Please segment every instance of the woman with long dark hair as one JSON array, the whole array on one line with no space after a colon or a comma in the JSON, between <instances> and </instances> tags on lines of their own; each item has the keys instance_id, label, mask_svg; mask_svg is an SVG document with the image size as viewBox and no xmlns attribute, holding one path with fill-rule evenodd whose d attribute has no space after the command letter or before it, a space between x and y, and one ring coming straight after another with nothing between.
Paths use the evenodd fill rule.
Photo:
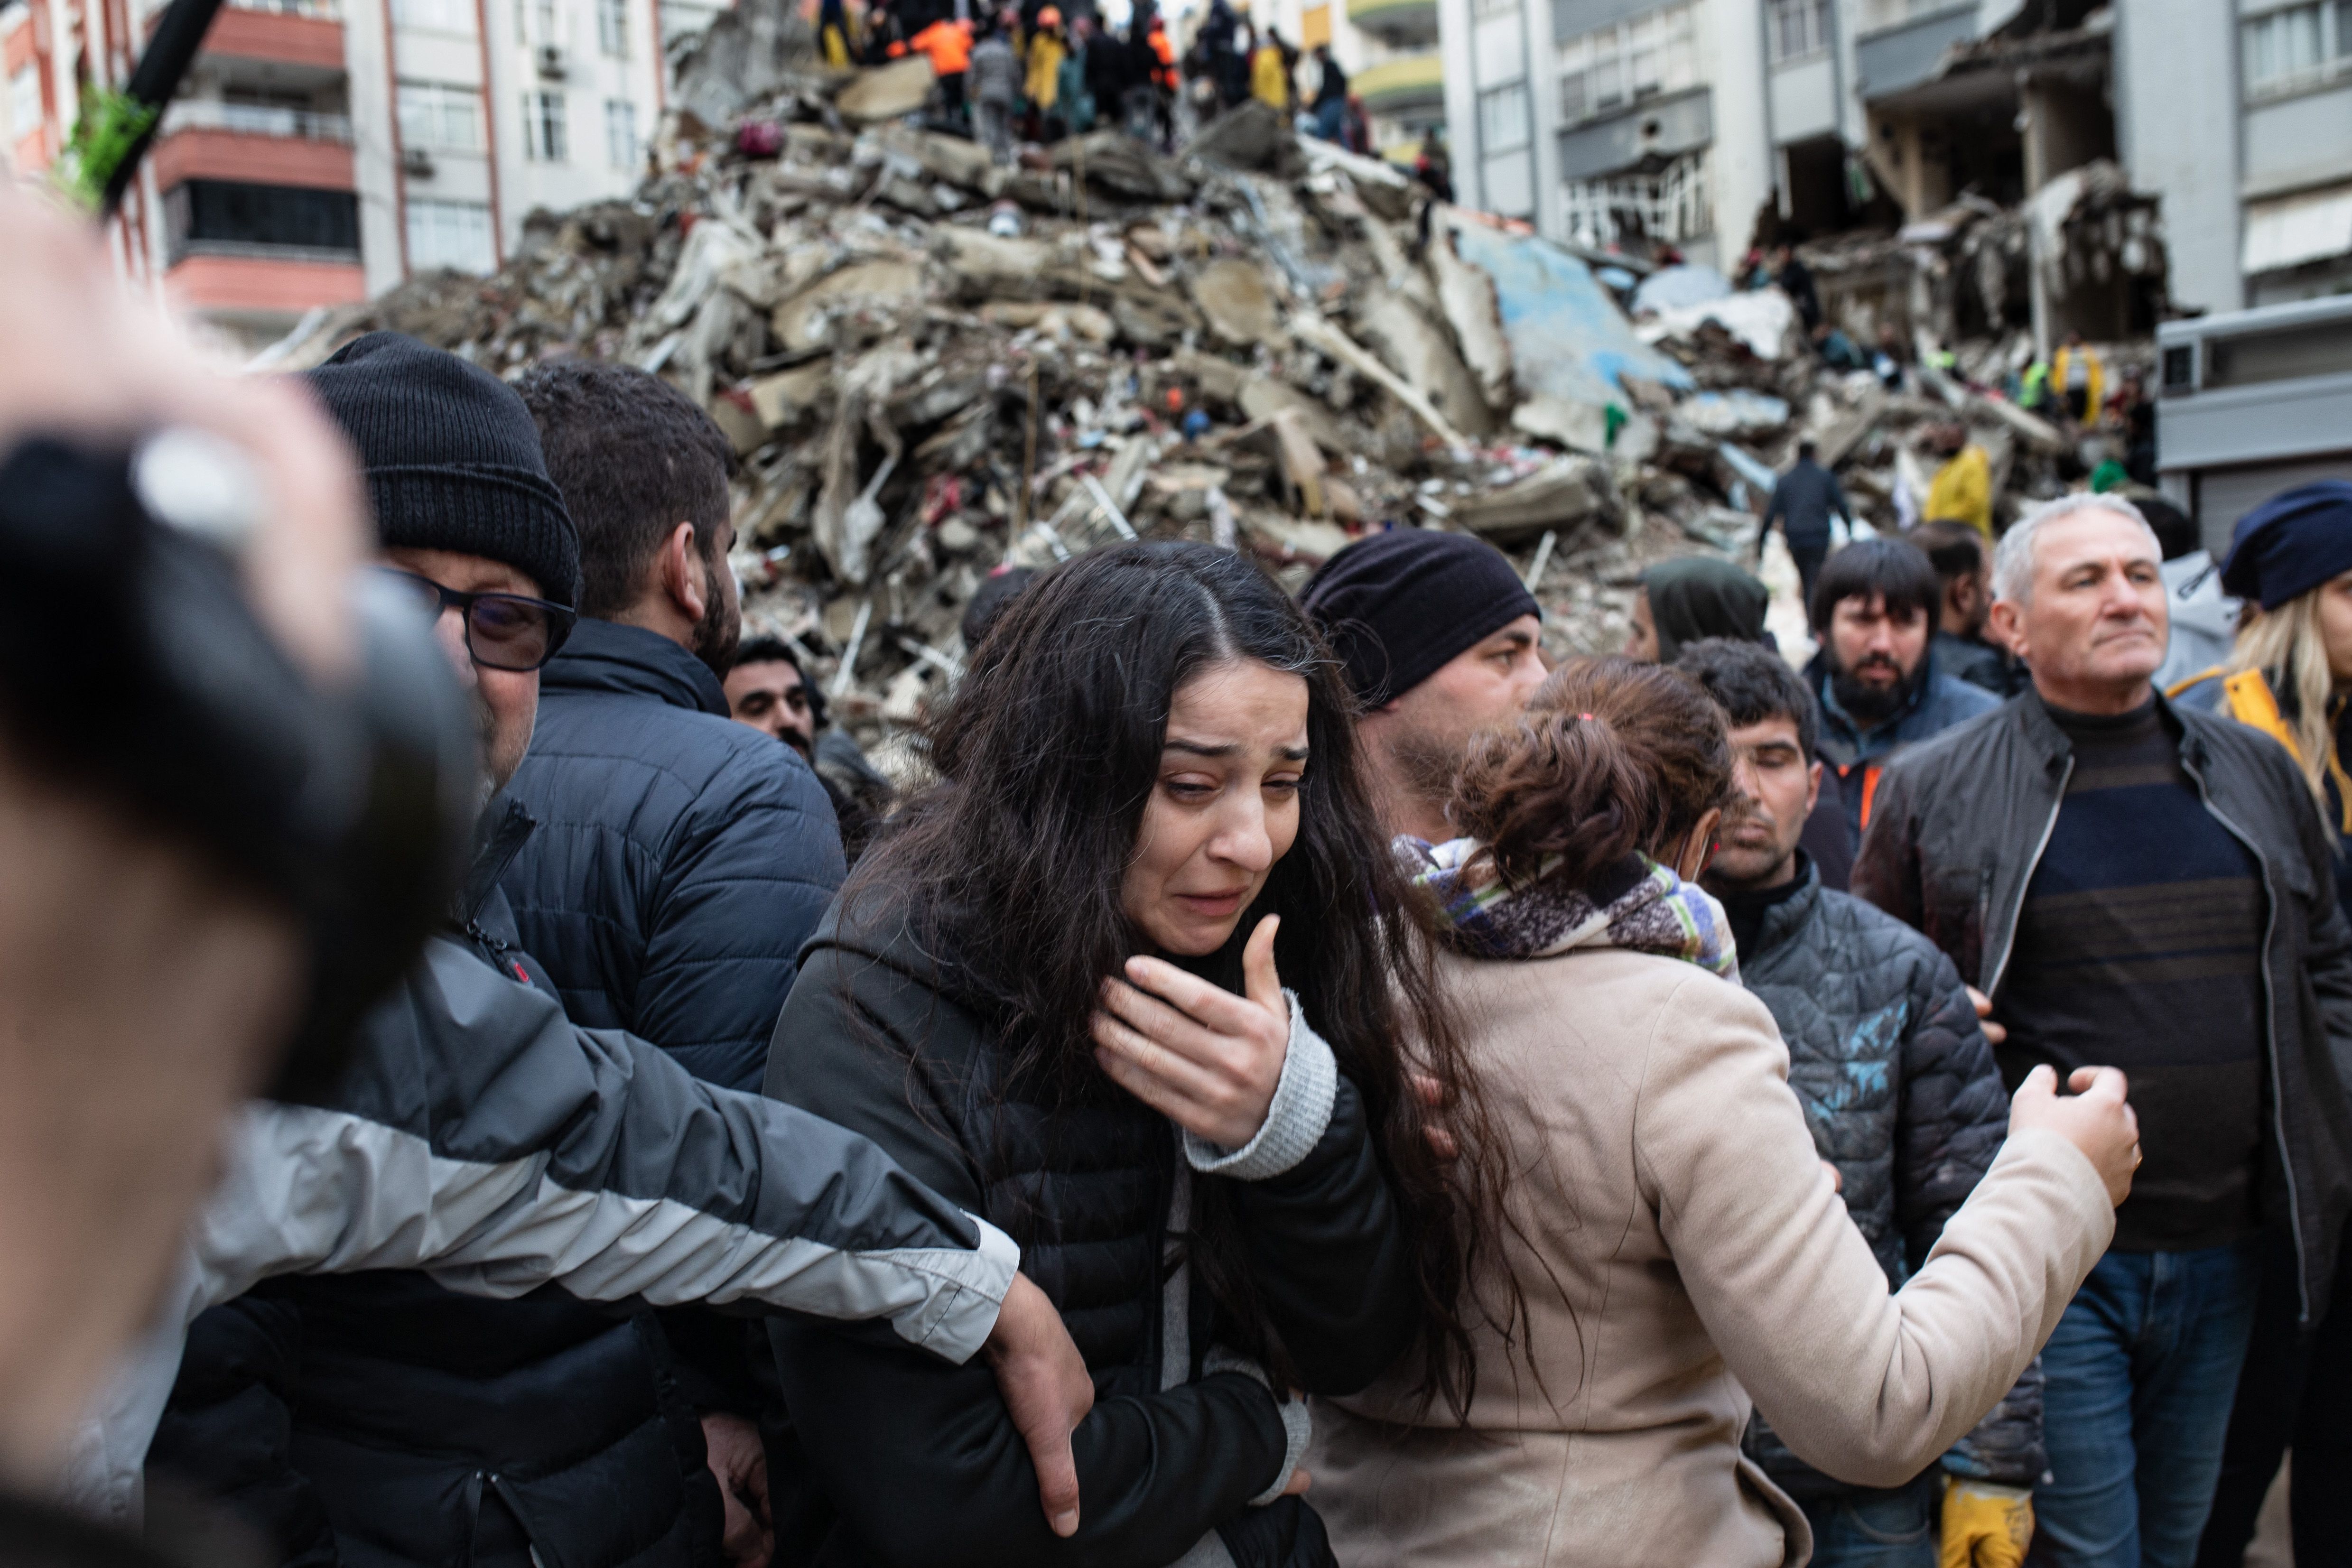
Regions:
<instances>
[{"instance_id":1,"label":"woman with long dark hair","mask_svg":"<svg viewBox=\"0 0 2352 1568\"><path fill-rule=\"evenodd\" d=\"M1447 949L1443 987L1478 1002L1467 1058L1510 1149L1504 1243L1473 1276L1473 1295L1519 1294L1525 1307L1475 1327L1480 1372L1465 1418L1433 1416L1411 1388L1383 1381L1365 1395L1318 1411L1317 1496L1349 1568L1677 1564L1763 1568L1805 1560L1811 1544L1805 1515L1739 1449L1752 1399L1791 1450L1840 1480L1900 1486L1931 1464L2014 1384L2106 1245L2137 1151L2119 1072L2084 1070L2068 1100L2042 1069L2015 1095L2007 1144L1918 1272L1896 1293L1843 1207L1786 1081L1790 1058L1766 1007L1742 988L1723 911L1696 885L1733 783L1723 714L1696 683L1676 672L1612 658L1580 660L1552 673L1521 720L1475 739L1457 779L1450 816L1467 837L1427 849L1421 876Z\"/></svg>"},{"instance_id":2,"label":"woman with long dark hair","mask_svg":"<svg viewBox=\"0 0 2352 1568\"><path fill-rule=\"evenodd\" d=\"M1098 1401L1073 1436L1083 1504L1076 1520L1044 1518L1025 1448L985 1368L950 1368L854 1326L780 1324L773 1335L798 1456L772 1471L784 1556L832 1563L1324 1564L1332 1560L1297 1468L1309 1430L1298 1391L1350 1393L1405 1356L1424 1402L1467 1400L1468 1342L1455 1307L1471 1245L1460 1191L1478 1182L1476 1101L1456 1092L1456 1040L1363 787L1346 692L1328 653L1289 599L1243 557L1198 545L1148 544L1092 552L1037 580L993 623L931 739L941 782L914 801L862 862L808 948L772 1045L767 1091L868 1134L919 1176L1012 1233L1088 1363ZM1409 1068L1432 1079L1467 1155L1441 1161L1426 1141Z\"/></svg>"}]
</instances>

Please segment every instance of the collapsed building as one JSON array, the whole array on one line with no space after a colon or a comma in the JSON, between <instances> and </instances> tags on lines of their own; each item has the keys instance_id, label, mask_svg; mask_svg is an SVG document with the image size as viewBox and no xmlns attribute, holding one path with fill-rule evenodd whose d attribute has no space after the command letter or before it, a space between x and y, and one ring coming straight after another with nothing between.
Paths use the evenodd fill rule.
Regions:
<instances>
[{"instance_id":1,"label":"collapsed building","mask_svg":"<svg viewBox=\"0 0 2352 1568\"><path fill-rule=\"evenodd\" d=\"M1297 136L1255 103L1212 123L1175 159L1110 131L1069 140L998 167L976 143L922 128L928 62L828 73L778 39L769 54L730 44L702 78L688 70L652 175L632 199L534 215L509 266L488 278L442 273L318 322L269 356L286 369L315 362L359 330L402 329L509 375L551 355L608 356L664 375L708 409L740 458L737 515L747 629L793 639L855 733L898 771L922 713L960 668L961 607L1000 565L1043 566L1104 542L1139 537L1194 537L1253 552L1291 587L1360 531L1401 525L1470 530L1506 550L1544 602L1552 653L1621 647L1637 576L1653 560L1704 549L1748 557L1775 473L1810 436L1875 523L1892 528L1926 487L1918 439L1927 428L1962 418L1987 433L2009 497L2057 491L2073 439L1966 382L1928 368L1893 392L1874 374L1822 370L1778 290L1737 293L1702 268L1654 274L1632 293L1639 320L1589 258L1509 225L1438 202L1393 166ZM1763 573L1780 596L1772 624L1792 646L1805 637L1792 570L1777 547Z\"/></svg>"}]
</instances>

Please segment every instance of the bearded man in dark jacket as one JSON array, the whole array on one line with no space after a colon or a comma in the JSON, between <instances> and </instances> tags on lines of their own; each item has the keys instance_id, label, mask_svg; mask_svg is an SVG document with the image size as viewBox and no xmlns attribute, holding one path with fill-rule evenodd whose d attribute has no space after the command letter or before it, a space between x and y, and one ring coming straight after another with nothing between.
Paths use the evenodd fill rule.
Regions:
<instances>
[{"instance_id":1,"label":"bearded man in dark jacket","mask_svg":"<svg viewBox=\"0 0 2352 1568\"><path fill-rule=\"evenodd\" d=\"M544 672L538 729L509 790L541 824L502 876L526 947L541 958L575 1023L623 1029L662 1046L698 1076L730 1088L756 1091L762 1079L770 1034L796 972L796 958L845 873L834 813L813 772L797 755L732 722L722 681L740 641L740 610L727 554L734 543L728 487L731 448L704 412L658 378L625 365L572 360L538 367L517 384L539 428L549 476L579 532L581 623Z\"/></svg>"},{"instance_id":2,"label":"bearded man in dark jacket","mask_svg":"<svg viewBox=\"0 0 2352 1568\"><path fill-rule=\"evenodd\" d=\"M1774 653L1753 643L1714 638L1689 646L1676 663L1726 710L1736 762L1736 790L1705 885L1723 902L1738 945L1742 981L1769 1008L1790 1052L1790 1078L1822 1158L1895 1290L1916 1271L2000 1150L2008 1126L2007 1097L1969 997L1951 962L1916 932L1856 898L1823 887L1799 842L1821 787L1816 711L1803 681ZM1745 1449L1805 1511L1815 1532L1814 1563L1827 1568L1863 1562L1930 1568L1937 1562L1938 1475L1933 1469L1903 1487L1883 1490L1847 1485L1811 1468L1781 1444L1760 1407L1746 1433ZM1955 1482L1941 1501L1947 1560L1974 1561L1957 1542L2031 1533L2031 1490L2043 1469L2039 1364L1938 1467Z\"/></svg>"}]
</instances>

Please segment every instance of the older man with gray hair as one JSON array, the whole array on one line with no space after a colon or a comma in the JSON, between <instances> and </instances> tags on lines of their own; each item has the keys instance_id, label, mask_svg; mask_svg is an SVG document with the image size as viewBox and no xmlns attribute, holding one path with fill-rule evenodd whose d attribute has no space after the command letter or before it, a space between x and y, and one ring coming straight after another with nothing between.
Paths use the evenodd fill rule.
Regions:
<instances>
[{"instance_id":1,"label":"older man with gray hair","mask_svg":"<svg viewBox=\"0 0 2352 1568\"><path fill-rule=\"evenodd\" d=\"M2096 1063L2126 1071L2146 1153L2110 1250L2081 1290L2043 1353L2050 1473L2037 1489L2032 1563L2185 1568L2194 1560L2221 1459L2232 1395L2252 1323L2263 1230L2277 1227L2296 1242L2306 1328L2325 1313L2340 1229L2352 1205L2352 1106L2336 1062L2352 1051L2352 932L2334 898L2328 832L2285 749L2251 727L2168 705L2150 683L2167 646L2167 608L2158 539L2136 507L2114 496L2074 496L2038 509L2003 537L1994 560L1991 630L2031 667L2031 690L1905 754L1885 773L1853 874L1853 891L1925 932L1991 1002L1987 1030L2010 1087L2042 1062L2064 1075Z\"/></svg>"}]
</instances>

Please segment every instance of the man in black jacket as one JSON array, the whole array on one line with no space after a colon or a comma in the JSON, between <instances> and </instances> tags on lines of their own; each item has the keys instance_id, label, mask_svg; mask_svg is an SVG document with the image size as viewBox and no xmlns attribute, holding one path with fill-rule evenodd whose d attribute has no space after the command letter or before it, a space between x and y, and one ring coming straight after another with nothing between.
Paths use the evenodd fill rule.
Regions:
<instances>
[{"instance_id":1,"label":"man in black jacket","mask_svg":"<svg viewBox=\"0 0 2352 1568\"><path fill-rule=\"evenodd\" d=\"M538 368L518 383L581 541L580 623L544 673L538 731L509 791L541 824L502 878L526 946L543 960L570 1016L583 1026L620 1028L667 1049L697 1075L734 1089L760 1086L771 1029L795 975L795 960L845 871L834 815L814 775L797 755L732 722L721 681L740 638L728 487L730 449L709 418L665 382L626 366L570 360Z\"/></svg>"},{"instance_id":2,"label":"man in black jacket","mask_svg":"<svg viewBox=\"0 0 2352 1568\"><path fill-rule=\"evenodd\" d=\"M667 1060L647 1070L637 1040L583 1035L563 1019L507 915L497 876L532 829L509 800L494 805L450 932L366 1023L354 1102L268 1124L245 1205L214 1218L205 1269L233 1284L299 1267L198 1318L153 1458L229 1499L270 1533L283 1561L361 1565L440 1561L686 1568L716 1559L720 1511L692 1414L676 1398L650 1320L592 1309L578 1294L644 1295L655 1301L758 1299L825 1256L963 1247L968 1222L940 1203L924 1219L888 1201L862 1217L819 1203L815 1234L759 1238L795 1208L789 1186L822 1193L887 1170L850 1144L771 1146L771 1109L693 1082ZM575 546L560 497L545 475L528 411L494 376L387 332L360 339L310 377L365 462L388 566L430 612L476 706L488 783L504 784L530 744L539 669L570 622ZM541 1223L471 1260L443 1255L472 1291L460 1295L418 1269L470 1208L520 1218L540 1207L548 1183L563 1191ZM608 1255L580 1291L532 1288L573 1272L600 1237ZM859 1318L877 1282L841 1278L835 1304ZM347 1222L352 1184L379 1195L362 1225ZM604 1217L593 1234L562 1242L556 1232L588 1210ZM352 1177L352 1149L378 1153L382 1169Z\"/></svg>"},{"instance_id":3,"label":"man in black jacket","mask_svg":"<svg viewBox=\"0 0 2352 1568\"><path fill-rule=\"evenodd\" d=\"M1854 891L1927 934L1990 999L1997 1059L2011 1084L2035 1066L2116 1065L2126 1072L2147 1152L2112 1243L2043 1350L2050 1479L2038 1490L2034 1562L2189 1563L2194 1557L2221 1462L2226 1423L2253 1318L2263 1228L2276 1227L2296 1243L2305 1326L2324 1314L2352 1191L2352 1108L2340 1067L2352 1049L2352 932L2334 895L2331 834L2287 751L2252 728L2167 704L2149 684L2166 648L2167 608L2158 539L2128 501L2088 495L2056 502L2011 528L1995 557L1993 630L2031 668L2032 690L1896 758L1885 772L1854 873Z\"/></svg>"},{"instance_id":4,"label":"man in black jacket","mask_svg":"<svg viewBox=\"0 0 2352 1568\"><path fill-rule=\"evenodd\" d=\"M1811 439L1799 442L1797 460L1775 485L1755 544L1759 559L1775 524L1781 528L1791 557L1799 571L1802 596L1809 616L1812 615L1815 583L1832 540L1830 520L1833 515L1852 525L1852 513L1836 476L1817 461L1818 447Z\"/></svg>"},{"instance_id":5,"label":"man in black jacket","mask_svg":"<svg viewBox=\"0 0 2352 1568\"><path fill-rule=\"evenodd\" d=\"M1706 886L1723 902L1738 946L1742 981L1769 1007L1790 1053L1790 1079L1823 1160L1834 1169L1850 1213L1896 1290L1922 1265L1946 1223L1988 1169L2007 1134L2008 1100L1966 989L1950 961L1916 931L1853 896L1822 887L1800 841L1822 782L1815 708L1803 682L1773 653L1754 644L1717 639L1692 644L1677 661L1726 710L1738 795L1726 814ZM1814 1529L1814 1563L1823 1568L1895 1563L1889 1542L1909 1542L1904 1563L1935 1564L1938 1478L1932 1469L1901 1489L1875 1490L1833 1481L1789 1452L1759 1409L1746 1436L1745 1449L1804 1510ZM2031 1532L2031 1490L2043 1469L2038 1366L1941 1463L1955 1483L1941 1502L1947 1556L1973 1562L1955 1542Z\"/></svg>"},{"instance_id":6,"label":"man in black jacket","mask_svg":"<svg viewBox=\"0 0 2352 1568\"><path fill-rule=\"evenodd\" d=\"M661 1046L698 1076L733 1089L760 1087L770 1032L796 972L796 956L845 873L836 817L821 784L798 754L733 721L722 680L740 642L740 606L730 568L730 444L707 415L670 385L632 366L566 360L536 368L518 384L580 539L582 622L541 676L544 695L530 752L508 791L541 825L501 875L524 946L539 956L575 1023L622 1029ZM741 1326L688 1312L662 1318L728 1506L728 1537L740 1560L757 1558L766 1485Z\"/></svg>"}]
</instances>

